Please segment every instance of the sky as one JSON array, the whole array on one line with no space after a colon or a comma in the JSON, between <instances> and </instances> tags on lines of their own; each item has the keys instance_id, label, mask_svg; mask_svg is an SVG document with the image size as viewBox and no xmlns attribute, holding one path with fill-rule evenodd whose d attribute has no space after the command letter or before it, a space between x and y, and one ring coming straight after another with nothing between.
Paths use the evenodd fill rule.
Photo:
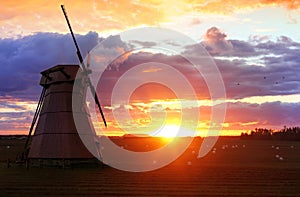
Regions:
<instances>
[{"instance_id":1,"label":"sky","mask_svg":"<svg viewBox=\"0 0 300 197\"><path fill-rule=\"evenodd\" d=\"M300 30L300 1L292 0L263 0L251 1L219 0L201 1L189 0L167 1L156 0L150 1L129 0L77 1L43 1L39 0L17 1L1 1L0 6L0 134L27 134L30 126L40 93L42 89L39 85L40 72L58 64L78 64L75 49L60 7L61 3L65 5L83 56L105 39L110 38L104 55L109 55L118 52L126 52L128 47L123 39L115 35L121 32L142 27L156 27L167 28L182 33L195 40L196 44L184 48L189 55L196 57L200 45L204 47L214 60L222 76L225 85L227 110L221 135L238 135L243 131L249 131L257 127L280 129L284 126L299 126L300 118ZM126 125L129 130L139 127L144 129L151 120L149 113L157 113L164 109L168 118L167 123L173 129L178 123L178 101L175 94L167 87L156 84L147 84L138 88L131 96L131 102L126 105L110 105L111 91L118 78L128 70L136 65L154 60L171 65L190 77L189 79L196 91L197 103L190 104L190 97L184 99L191 118L196 111L201 113L196 133L202 136L210 125L211 106L208 87L202 78L190 74L188 63L173 54L154 54L148 51L129 53L102 76L100 85L105 83L105 88L99 88L100 97L109 126L106 132L112 135L124 135L111 113L121 114L128 109L138 126ZM159 72L151 67L148 68L149 73ZM145 47L152 43L140 43ZM160 108L152 107L159 102Z\"/></svg>"}]
</instances>

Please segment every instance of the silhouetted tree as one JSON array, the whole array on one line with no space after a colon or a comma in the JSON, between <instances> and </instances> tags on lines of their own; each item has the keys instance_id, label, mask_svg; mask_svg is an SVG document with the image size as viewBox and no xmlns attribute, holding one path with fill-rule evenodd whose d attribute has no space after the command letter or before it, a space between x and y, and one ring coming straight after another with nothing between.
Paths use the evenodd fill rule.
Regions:
<instances>
[{"instance_id":1,"label":"silhouetted tree","mask_svg":"<svg viewBox=\"0 0 300 197\"><path fill-rule=\"evenodd\" d=\"M247 134L249 133L242 133L241 135L241 139L249 139L268 140L272 140L270 139L277 140L300 140L300 127L288 127L284 126L284 128L280 130L276 131L272 130L273 129L260 128L256 128L250 132L250 135Z\"/></svg>"}]
</instances>

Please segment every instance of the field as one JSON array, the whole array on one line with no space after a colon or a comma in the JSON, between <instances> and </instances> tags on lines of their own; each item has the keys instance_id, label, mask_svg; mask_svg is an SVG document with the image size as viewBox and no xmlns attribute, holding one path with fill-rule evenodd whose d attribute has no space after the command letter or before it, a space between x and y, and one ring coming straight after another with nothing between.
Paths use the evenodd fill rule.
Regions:
<instances>
[{"instance_id":1,"label":"field","mask_svg":"<svg viewBox=\"0 0 300 197\"><path fill-rule=\"evenodd\" d=\"M181 157L166 167L150 172L136 173L120 171L107 166L90 168L31 168L27 169L23 166L13 164L8 169L5 161L9 158L14 161L16 154L23 148L24 140L0 140L0 196L300 196L300 142L290 141L269 141L241 140L237 138L224 138L219 139L214 149L205 157L197 160L197 153L202 139L196 139ZM145 144L148 144L147 148L155 148L158 144L152 139L133 139L116 140L116 143L131 149L141 149L138 151L146 151Z\"/></svg>"}]
</instances>

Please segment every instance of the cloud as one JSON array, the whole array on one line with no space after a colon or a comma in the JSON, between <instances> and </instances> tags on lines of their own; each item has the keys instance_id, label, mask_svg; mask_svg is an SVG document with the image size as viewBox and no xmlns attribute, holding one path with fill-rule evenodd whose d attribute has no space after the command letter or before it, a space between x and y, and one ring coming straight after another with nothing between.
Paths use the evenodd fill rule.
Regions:
<instances>
[{"instance_id":1,"label":"cloud","mask_svg":"<svg viewBox=\"0 0 300 197\"><path fill-rule=\"evenodd\" d=\"M237 11L247 9L253 9L272 6L279 6L284 7L289 10L294 10L299 8L300 6L299 2L294 0L261 0L253 1L241 0L237 1L233 0L213 0L209 1L203 1L199 2L196 4L192 5L190 9L192 9L197 12L219 13L224 14L231 14ZM188 0L188 2L192 3L193 1Z\"/></svg>"},{"instance_id":2,"label":"cloud","mask_svg":"<svg viewBox=\"0 0 300 197\"><path fill-rule=\"evenodd\" d=\"M7 99L1 98L0 96L0 109L1 109L0 111L6 111L4 110L15 111L23 111L27 109L23 106L21 106L17 104L14 102L7 102Z\"/></svg>"},{"instance_id":3,"label":"cloud","mask_svg":"<svg viewBox=\"0 0 300 197\"><path fill-rule=\"evenodd\" d=\"M228 102L224 125L226 125L225 129L234 130L243 130L248 131L253 129L256 127L262 127L266 128L279 129L286 125L287 126L298 126L300 119L299 115L300 103L284 103L278 101L274 102L268 102L260 104L254 104L243 102ZM200 112L199 127L200 130L205 130L209 127L211 120L211 106L203 106L199 107L191 107L184 109L187 113L185 117L188 118L183 120L184 124L190 125L189 123L193 124L194 123L189 121L194 119L195 114ZM150 103L144 105L132 104L127 106L131 112L131 116L140 126L151 121L149 111ZM164 108L167 114L167 118L171 116L171 120L181 115L180 108ZM160 120L166 118L160 115L158 110L154 110L157 114L153 113L150 115L154 115L151 120L161 124ZM114 109L114 113L123 114L125 109L122 105ZM111 127L118 128L117 122L113 120ZM126 124L124 123L127 129L133 128L131 124ZM112 114L108 111L108 115Z\"/></svg>"},{"instance_id":4,"label":"cloud","mask_svg":"<svg viewBox=\"0 0 300 197\"><path fill-rule=\"evenodd\" d=\"M245 62L241 61L215 60L221 72L225 85L227 96L227 98L243 98L253 96L280 95L300 94L300 83L298 79L299 67L292 64L290 65L285 65L283 62L279 65L268 65L265 67L252 65L248 66L245 66Z\"/></svg>"},{"instance_id":5,"label":"cloud","mask_svg":"<svg viewBox=\"0 0 300 197\"><path fill-rule=\"evenodd\" d=\"M212 27L208 29L205 36L205 40L202 43L202 44L206 49L208 51L212 54L214 55L218 54L222 54L227 53L231 51L233 47L231 43L232 42L227 41L226 39L227 35L219 30L217 27Z\"/></svg>"},{"instance_id":6,"label":"cloud","mask_svg":"<svg viewBox=\"0 0 300 197\"><path fill-rule=\"evenodd\" d=\"M116 36L110 36L102 41L101 44L98 45L94 48L93 49L90 54L91 60L91 69L98 70L100 65L102 67L107 67L107 69L114 70L119 70L119 65L126 61L129 55L130 55L129 48L126 43L122 41L119 35L114 35Z\"/></svg>"},{"instance_id":7,"label":"cloud","mask_svg":"<svg viewBox=\"0 0 300 197\"><path fill-rule=\"evenodd\" d=\"M244 57L255 56L259 54L255 51L255 50L254 46L250 43L246 41L236 40L230 40L226 42L230 42L232 47L230 53L227 54L230 56Z\"/></svg>"},{"instance_id":8,"label":"cloud","mask_svg":"<svg viewBox=\"0 0 300 197\"><path fill-rule=\"evenodd\" d=\"M193 87L199 99L210 98L207 86L202 76L198 72L185 58L179 55L175 55L155 54L146 52L131 53L126 60L118 66L119 70L113 69L107 69L101 77L97 87L102 103L109 105L110 103L112 92L115 85L122 75L138 65L143 65L143 70L135 71L126 80L127 85L138 83L147 78L147 79L151 78L153 81L158 80L157 83L147 84L143 84L142 89L137 89L131 98L132 99L138 102L148 102L154 99L173 99L175 95L170 88L175 86L179 89L182 90L179 95L184 96L185 99L193 98L192 93L187 90L184 82L178 83L179 79L170 74L166 68L161 67L161 64L168 65L175 68ZM164 78L169 84L159 84L161 78ZM126 88L121 90L118 94L127 94Z\"/></svg>"},{"instance_id":9,"label":"cloud","mask_svg":"<svg viewBox=\"0 0 300 197\"><path fill-rule=\"evenodd\" d=\"M0 112L0 135L2 134L6 134L6 132L13 131L18 131L22 133L27 134L29 129L33 114L29 111L25 112Z\"/></svg>"},{"instance_id":10,"label":"cloud","mask_svg":"<svg viewBox=\"0 0 300 197\"><path fill-rule=\"evenodd\" d=\"M209 53L211 55L220 71L224 81L227 95L229 99L243 98L253 96L279 95L300 94L300 76L299 72L300 52L300 43L294 41L290 38L285 36L278 37L277 40L271 40L266 37L253 36L248 41L236 40L226 40L226 35L216 28L212 27L207 32L206 40L200 43L205 46ZM201 61L201 56L206 55L201 52L201 46L198 44L187 46L186 51L182 54L192 57Z\"/></svg>"},{"instance_id":11,"label":"cloud","mask_svg":"<svg viewBox=\"0 0 300 197\"><path fill-rule=\"evenodd\" d=\"M193 18L190 24L193 25L198 25L202 23L202 21L201 20L197 18Z\"/></svg>"},{"instance_id":12,"label":"cloud","mask_svg":"<svg viewBox=\"0 0 300 197\"><path fill-rule=\"evenodd\" d=\"M132 2L128 0L105 1L81 0L75 2L71 0L64 0L63 3L65 4L67 12L73 28L76 33L85 34L90 30L99 31L103 31L124 30L133 27L146 24L149 25L155 25L162 20L164 20L164 13L157 4L144 2ZM3 27L1 35L3 37L15 37L29 35L35 32L49 32L66 33L68 30L65 20L60 7L62 1L50 1L30 0L21 5L19 2L1 2L0 8L1 12L0 23L0 27Z\"/></svg>"},{"instance_id":13,"label":"cloud","mask_svg":"<svg viewBox=\"0 0 300 197\"><path fill-rule=\"evenodd\" d=\"M40 77L40 72L50 67L60 64L79 64L76 55L76 51L70 35L65 35L54 33L37 33L37 34L17 39L0 39L0 62L1 66L0 79L0 96L8 96L17 97L25 99L36 100L36 96L41 90L38 84ZM85 35L77 35L78 43L81 49L83 56L87 55L87 51L91 50L100 40L97 33L91 32Z\"/></svg>"},{"instance_id":14,"label":"cloud","mask_svg":"<svg viewBox=\"0 0 300 197\"><path fill-rule=\"evenodd\" d=\"M256 127L264 127L281 128L285 125L293 126L297 126L300 120L299 113L300 107L300 103L283 103L279 102L274 102L258 104L252 104L239 102L235 103L227 103L227 112L225 122L234 125L241 128L241 125L245 124L244 129L252 129ZM249 125L244 123L255 123Z\"/></svg>"},{"instance_id":15,"label":"cloud","mask_svg":"<svg viewBox=\"0 0 300 197\"><path fill-rule=\"evenodd\" d=\"M298 65L300 50L300 44L287 37L280 37L275 41L263 39L252 39L247 41L237 40L224 40L226 35L213 27L213 35L210 35L210 39L217 43L221 41L222 44L230 42L231 51L222 52L221 47L218 48L219 53L213 55L214 61L219 69L225 84L226 93L228 99L238 99L255 96L269 96L300 94L300 82L299 77L300 69ZM101 87L101 94L109 102L112 89L119 78L128 70L138 65L149 62L157 62L170 65L177 69L186 76L195 89L199 99L209 99L210 97L208 88L202 76L194 70L190 63L180 55L154 54L147 52L134 53L129 55L125 62L118 65L119 70L106 72L100 82L105 87ZM191 46L187 46L186 51L182 54L201 60L202 54L202 48L200 44L196 44ZM151 66L144 69L146 71L156 71L156 74L163 71ZM163 91L156 90L158 95L163 95ZM202 67L208 73L211 69ZM142 77L141 73L135 77ZM152 91L149 87L147 91Z\"/></svg>"},{"instance_id":16,"label":"cloud","mask_svg":"<svg viewBox=\"0 0 300 197\"><path fill-rule=\"evenodd\" d=\"M148 41L144 41L134 40L130 42L134 43L132 44L136 44L141 47L146 48L151 48L157 45L157 43Z\"/></svg>"},{"instance_id":17,"label":"cloud","mask_svg":"<svg viewBox=\"0 0 300 197\"><path fill-rule=\"evenodd\" d=\"M66 6L68 14L75 32L84 34L91 30L100 32L105 31L125 30L134 27L146 25L155 26L167 22L179 16L188 15L192 13L210 13L231 15L241 10L258 9L258 8L276 6L284 7L288 10L297 10L300 6L297 0L260 0L254 1L242 0L238 1L234 0L213 0L209 1L205 0L196 1L192 0L173 1L171 5L168 1L161 0L153 1L140 0L136 1L122 0L107 1L79 0L75 2L70 0L64 0L63 2ZM0 17L1 37L15 37L33 34L35 32L51 32L66 33L68 30L60 8L61 1L51 1L29 0L22 4L17 1L5 1L1 2L0 7L1 13ZM199 20L193 20L192 24L198 24Z\"/></svg>"},{"instance_id":18,"label":"cloud","mask_svg":"<svg viewBox=\"0 0 300 197\"><path fill-rule=\"evenodd\" d=\"M246 98L252 96L300 94L300 71L299 64L300 44L287 37L283 36L274 41L267 38L253 37L247 41L226 39L226 34L216 28L209 28L206 41L211 47L212 55L222 75L228 99ZM0 39L0 62L2 66L0 74L0 112L2 117L0 128L4 130L23 129L30 123L33 110L20 105L18 101L37 101L41 88L38 84L41 71L57 64L78 64L75 48L69 35L53 33L35 33L37 34L15 39ZM157 62L170 65L186 76L197 92L198 99L210 99L209 90L203 78L195 70L187 60L180 55L155 54L143 51L130 53L116 61L104 73L97 88L103 107L110 105L111 92L116 82L124 73L137 65L152 62ZM297 114L299 107L298 103L291 104L278 102L257 104L241 103L229 103L226 121L234 128L248 128L261 125L269 126L286 124L291 125L299 121ZM174 94L162 87L148 85L138 90L132 98L141 103L150 101L155 96L162 99L174 99ZM105 61L105 58L125 53L128 48L119 36L112 36L105 41L100 51L101 57L96 57L95 61ZM77 35L78 40L83 56L103 39L99 37L97 33L91 32L85 35ZM195 58L201 58L204 53L199 52L202 46L199 44L187 46L184 55L189 55ZM145 73L159 75L162 70L151 64L142 71L156 71ZM137 110L137 115L144 113L147 109L141 106L137 109L131 106L131 110ZM206 112L201 114L201 117L209 118L205 113L209 114L210 109L201 108ZM15 101L9 103L3 98L10 98ZM106 107L105 112L110 117L110 109ZM132 79L142 77L143 73L139 75L134 75ZM178 87L182 87L182 83L178 83L175 78ZM146 46L152 43L139 43ZM197 109L190 109L192 114ZM187 93L186 98L190 98ZM8 112L4 110L12 109Z\"/></svg>"}]
</instances>

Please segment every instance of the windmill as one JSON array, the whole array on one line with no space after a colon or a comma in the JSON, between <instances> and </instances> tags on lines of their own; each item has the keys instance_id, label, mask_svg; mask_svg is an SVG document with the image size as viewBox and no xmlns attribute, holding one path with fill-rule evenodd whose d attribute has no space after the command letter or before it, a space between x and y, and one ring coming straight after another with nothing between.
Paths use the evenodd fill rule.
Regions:
<instances>
[{"instance_id":1,"label":"windmill","mask_svg":"<svg viewBox=\"0 0 300 197\"><path fill-rule=\"evenodd\" d=\"M31 165L56 165L63 166L74 163L74 161L84 163L91 161L99 163L96 157L99 158L98 145L96 134L85 102L86 91L89 89L94 97L105 126L107 125L96 91L88 75L92 72L89 70L90 60L90 56L88 52L87 66L85 66L82 56L63 5L61 5L62 10L66 19L69 28L77 51L77 54L81 67L77 65L58 65L41 72L41 76L40 84L43 88L32 122L22 155L19 159ZM93 150L88 150L78 134L84 132L88 139L94 143ZM76 128L74 121L73 113L79 114L81 123L81 128ZM78 83L83 85L78 88L72 88ZM75 92L76 98L72 97ZM32 134L35 126L34 134ZM78 79L78 72L80 77ZM36 121L37 124L35 128Z\"/></svg>"}]
</instances>

